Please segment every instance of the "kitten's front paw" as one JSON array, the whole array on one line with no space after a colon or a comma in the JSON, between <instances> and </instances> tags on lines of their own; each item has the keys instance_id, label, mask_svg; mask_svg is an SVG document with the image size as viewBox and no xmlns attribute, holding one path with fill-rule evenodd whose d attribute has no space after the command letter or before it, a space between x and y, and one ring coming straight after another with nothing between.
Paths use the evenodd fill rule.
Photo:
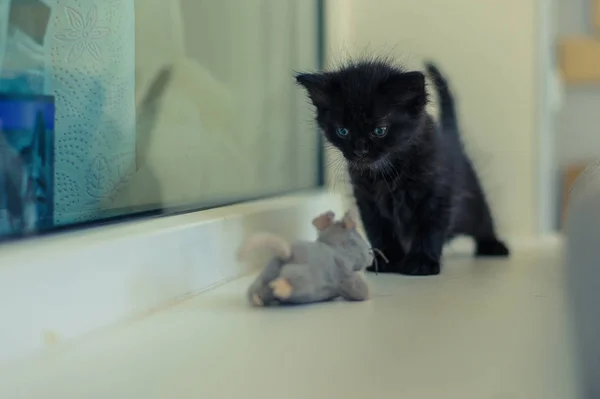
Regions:
<instances>
[{"instance_id":1,"label":"kitten's front paw","mask_svg":"<svg viewBox=\"0 0 600 399\"><path fill-rule=\"evenodd\" d=\"M439 260L435 260L425 256L414 255L406 257L402 263L399 268L399 273L404 275L419 276L438 275L441 270L441 264Z\"/></svg>"}]
</instances>

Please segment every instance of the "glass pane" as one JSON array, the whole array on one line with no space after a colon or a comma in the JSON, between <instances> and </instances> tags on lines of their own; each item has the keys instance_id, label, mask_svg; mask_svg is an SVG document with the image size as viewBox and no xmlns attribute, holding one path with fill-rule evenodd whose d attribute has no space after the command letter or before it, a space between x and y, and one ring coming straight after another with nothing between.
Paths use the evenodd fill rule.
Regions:
<instances>
[{"instance_id":1,"label":"glass pane","mask_svg":"<svg viewBox=\"0 0 600 399\"><path fill-rule=\"evenodd\" d=\"M148 213L167 213L211 207L316 186L320 180L318 136L303 92L295 87L293 71L317 69L319 43L318 0L6 0L0 1L0 238L49 230L63 226Z\"/></svg>"}]
</instances>

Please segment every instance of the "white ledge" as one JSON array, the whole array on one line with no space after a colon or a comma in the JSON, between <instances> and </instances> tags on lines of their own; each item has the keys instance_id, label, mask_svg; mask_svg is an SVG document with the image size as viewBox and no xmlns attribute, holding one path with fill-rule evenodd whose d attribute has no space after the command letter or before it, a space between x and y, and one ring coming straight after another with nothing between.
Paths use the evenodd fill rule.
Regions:
<instances>
[{"instance_id":1,"label":"white ledge","mask_svg":"<svg viewBox=\"0 0 600 399\"><path fill-rule=\"evenodd\" d=\"M2 320L0 331L0 365L43 351L106 327L132 319L251 272L248 266L235 261L235 251L241 244L245 235L257 230L268 230L289 238L311 238L314 233L310 222L314 216L328 209L340 212L340 203L336 197L321 190L175 216L151 219L25 240L0 246L0 313Z\"/></svg>"},{"instance_id":2,"label":"white ledge","mask_svg":"<svg viewBox=\"0 0 600 399\"><path fill-rule=\"evenodd\" d=\"M475 260L459 253L447 255L442 276L415 278L390 275L368 276L374 297L365 303L338 302L291 308L253 309L245 303L244 292L250 280L242 278L139 320L106 330L72 345L61 347L30 360L16 363L0 371L0 398L114 399L119 398L186 398L250 399L271 396L289 399L324 398L362 399L367 398L500 398L563 399L576 397L563 285L563 265L559 245L548 243L515 248L516 254L509 260Z\"/></svg>"}]
</instances>

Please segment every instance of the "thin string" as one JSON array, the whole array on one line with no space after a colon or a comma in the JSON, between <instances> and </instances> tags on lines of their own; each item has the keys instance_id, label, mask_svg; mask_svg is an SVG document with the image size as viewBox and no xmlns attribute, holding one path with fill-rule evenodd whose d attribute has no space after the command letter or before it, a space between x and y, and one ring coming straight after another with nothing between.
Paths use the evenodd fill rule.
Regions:
<instances>
[{"instance_id":1,"label":"thin string","mask_svg":"<svg viewBox=\"0 0 600 399\"><path fill-rule=\"evenodd\" d=\"M379 265L378 260L376 255L375 257L375 253L379 254L386 264L389 264L389 260L382 251L377 248L371 248L370 250L373 257L376 275L378 275L378 271Z\"/></svg>"}]
</instances>

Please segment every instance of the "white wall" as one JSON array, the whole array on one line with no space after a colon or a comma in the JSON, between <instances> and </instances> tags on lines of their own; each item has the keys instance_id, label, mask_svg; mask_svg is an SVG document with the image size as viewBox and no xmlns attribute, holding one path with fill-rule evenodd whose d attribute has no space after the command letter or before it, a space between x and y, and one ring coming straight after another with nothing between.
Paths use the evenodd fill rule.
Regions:
<instances>
[{"instance_id":1,"label":"white wall","mask_svg":"<svg viewBox=\"0 0 600 399\"><path fill-rule=\"evenodd\" d=\"M348 55L371 53L391 54L411 67L420 68L423 56L437 61L449 77L459 102L461 120L465 141L481 175L502 235L525 236L537 233L539 220L537 211L539 178L537 125L539 117L537 100L538 80L537 66L538 48L536 33L538 19L537 0L507 0L497 1L463 0L330 0L327 16L329 26L328 59L332 64Z\"/></svg>"}]
</instances>

